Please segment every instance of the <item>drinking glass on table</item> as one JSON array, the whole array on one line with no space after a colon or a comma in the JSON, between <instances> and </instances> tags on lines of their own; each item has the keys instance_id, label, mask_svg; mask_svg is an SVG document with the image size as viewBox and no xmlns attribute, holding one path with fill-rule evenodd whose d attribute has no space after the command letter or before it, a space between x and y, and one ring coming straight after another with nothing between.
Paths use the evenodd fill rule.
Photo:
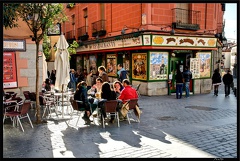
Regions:
<instances>
[{"instance_id":1,"label":"drinking glass on table","mask_svg":"<svg viewBox=\"0 0 240 161\"><path fill-rule=\"evenodd\" d=\"M100 92L96 92L95 96L96 96L97 99L101 99L101 93Z\"/></svg>"}]
</instances>

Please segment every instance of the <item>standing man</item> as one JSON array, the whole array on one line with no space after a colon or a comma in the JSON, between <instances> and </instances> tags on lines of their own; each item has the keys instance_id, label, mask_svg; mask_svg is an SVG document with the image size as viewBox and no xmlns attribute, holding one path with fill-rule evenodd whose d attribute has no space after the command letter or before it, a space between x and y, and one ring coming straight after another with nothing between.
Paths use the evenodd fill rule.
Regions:
<instances>
[{"instance_id":1,"label":"standing man","mask_svg":"<svg viewBox=\"0 0 240 161\"><path fill-rule=\"evenodd\" d=\"M185 66L183 74L184 81L184 85L186 94L185 97L188 98L189 98L190 89L189 88L190 81L192 78L192 74L189 70L189 67L187 66Z\"/></svg>"},{"instance_id":2,"label":"standing man","mask_svg":"<svg viewBox=\"0 0 240 161\"><path fill-rule=\"evenodd\" d=\"M108 74L106 72L106 68L103 66L99 66L98 68L99 76L102 80L104 82L109 82Z\"/></svg>"},{"instance_id":3,"label":"standing man","mask_svg":"<svg viewBox=\"0 0 240 161\"><path fill-rule=\"evenodd\" d=\"M122 83L123 80L126 79L127 79L127 71L123 68L122 64L119 64L117 65L118 71L117 73L119 77L118 80Z\"/></svg>"},{"instance_id":4,"label":"standing man","mask_svg":"<svg viewBox=\"0 0 240 161\"><path fill-rule=\"evenodd\" d=\"M75 71L76 70L72 69L70 71L70 88L73 88L74 93L76 90L76 84Z\"/></svg>"},{"instance_id":5,"label":"standing man","mask_svg":"<svg viewBox=\"0 0 240 161\"><path fill-rule=\"evenodd\" d=\"M231 73L231 70L227 70L227 72L223 77L224 88L225 86L224 90L225 88L225 97L229 96L230 92L230 85L231 85L233 81L233 77Z\"/></svg>"}]
</instances>

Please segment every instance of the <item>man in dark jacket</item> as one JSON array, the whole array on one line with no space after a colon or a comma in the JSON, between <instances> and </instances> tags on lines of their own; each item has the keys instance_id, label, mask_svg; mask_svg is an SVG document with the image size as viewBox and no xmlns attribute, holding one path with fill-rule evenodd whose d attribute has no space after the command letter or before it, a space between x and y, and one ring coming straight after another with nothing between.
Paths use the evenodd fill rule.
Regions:
<instances>
[{"instance_id":1,"label":"man in dark jacket","mask_svg":"<svg viewBox=\"0 0 240 161\"><path fill-rule=\"evenodd\" d=\"M183 73L184 83L185 90L186 94L185 97L188 98L189 98L190 89L189 88L190 81L192 78L192 74L189 70L188 66L185 66L185 69Z\"/></svg>"},{"instance_id":2,"label":"man in dark jacket","mask_svg":"<svg viewBox=\"0 0 240 161\"><path fill-rule=\"evenodd\" d=\"M230 70L227 70L227 72L223 77L223 81L225 88L225 97L229 96L230 92L230 85L231 85L233 81L233 77Z\"/></svg>"},{"instance_id":3,"label":"man in dark jacket","mask_svg":"<svg viewBox=\"0 0 240 161\"><path fill-rule=\"evenodd\" d=\"M122 64L118 64L117 69L118 67L118 72L117 73L119 77L118 79L122 84L122 82L124 79L128 79L127 76L127 71L123 68Z\"/></svg>"}]
</instances>

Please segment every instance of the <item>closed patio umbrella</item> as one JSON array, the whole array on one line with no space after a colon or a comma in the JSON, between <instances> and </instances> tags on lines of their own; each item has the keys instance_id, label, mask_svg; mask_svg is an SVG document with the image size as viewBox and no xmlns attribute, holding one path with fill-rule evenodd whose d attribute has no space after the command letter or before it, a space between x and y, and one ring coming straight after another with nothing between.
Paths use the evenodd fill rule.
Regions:
<instances>
[{"instance_id":1,"label":"closed patio umbrella","mask_svg":"<svg viewBox=\"0 0 240 161\"><path fill-rule=\"evenodd\" d=\"M55 54L55 60L54 65L56 72L56 78L55 85L55 89L62 91L65 84L66 86L70 80L70 76L69 74L70 70L69 59L69 53L67 49L69 45L68 44L66 40L64 35L62 34L61 34L59 39L58 40L57 45L56 43L57 50Z\"/></svg>"},{"instance_id":2,"label":"closed patio umbrella","mask_svg":"<svg viewBox=\"0 0 240 161\"><path fill-rule=\"evenodd\" d=\"M69 45L68 44L63 34L61 34L59 39L58 40L57 45L56 43L57 50L55 54L55 60L54 65L56 72L56 78L55 85L55 89L60 90L62 93L62 118L64 114L63 105L63 99L64 85L68 86L67 85L70 80L70 76L69 71L70 71L69 58L69 53L67 49Z\"/></svg>"},{"instance_id":3,"label":"closed patio umbrella","mask_svg":"<svg viewBox=\"0 0 240 161\"><path fill-rule=\"evenodd\" d=\"M42 56L43 60L43 83L47 77L48 79L47 72L47 64L45 55L43 52Z\"/></svg>"}]
</instances>

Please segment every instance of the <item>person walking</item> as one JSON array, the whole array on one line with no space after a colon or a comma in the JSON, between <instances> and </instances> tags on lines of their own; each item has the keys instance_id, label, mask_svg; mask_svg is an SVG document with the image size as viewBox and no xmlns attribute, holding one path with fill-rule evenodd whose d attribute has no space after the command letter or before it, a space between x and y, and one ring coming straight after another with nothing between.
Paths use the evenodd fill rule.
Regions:
<instances>
[{"instance_id":1,"label":"person walking","mask_svg":"<svg viewBox=\"0 0 240 161\"><path fill-rule=\"evenodd\" d=\"M126 79L127 79L127 71L123 68L122 64L119 64L117 65L118 71L117 73L119 77L118 80L122 83L123 80Z\"/></svg>"},{"instance_id":2,"label":"person walking","mask_svg":"<svg viewBox=\"0 0 240 161\"><path fill-rule=\"evenodd\" d=\"M103 66L99 66L98 68L99 76L102 80L104 82L109 82L108 74L106 72L106 68Z\"/></svg>"},{"instance_id":3,"label":"person walking","mask_svg":"<svg viewBox=\"0 0 240 161\"><path fill-rule=\"evenodd\" d=\"M177 99L181 99L182 98L182 94L183 82L183 75L178 67L177 72L175 76L176 84L176 97Z\"/></svg>"},{"instance_id":4,"label":"person walking","mask_svg":"<svg viewBox=\"0 0 240 161\"><path fill-rule=\"evenodd\" d=\"M192 73L190 71L188 66L185 66L185 69L183 73L184 82L185 92L186 93L185 96L187 98L189 98L190 88L189 90L190 81L192 78Z\"/></svg>"},{"instance_id":5,"label":"person walking","mask_svg":"<svg viewBox=\"0 0 240 161\"><path fill-rule=\"evenodd\" d=\"M214 88L214 95L217 96L218 96L218 92L219 84L220 86L222 81L221 80L221 76L219 72L219 69L215 69L214 72L214 74L212 76L212 84Z\"/></svg>"},{"instance_id":6,"label":"person walking","mask_svg":"<svg viewBox=\"0 0 240 161\"><path fill-rule=\"evenodd\" d=\"M231 85L233 81L233 77L231 73L231 70L227 70L227 73L224 75L222 81L223 79L225 93L225 97L229 96L230 92L230 85Z\"/></svg>"}]
</instances>

